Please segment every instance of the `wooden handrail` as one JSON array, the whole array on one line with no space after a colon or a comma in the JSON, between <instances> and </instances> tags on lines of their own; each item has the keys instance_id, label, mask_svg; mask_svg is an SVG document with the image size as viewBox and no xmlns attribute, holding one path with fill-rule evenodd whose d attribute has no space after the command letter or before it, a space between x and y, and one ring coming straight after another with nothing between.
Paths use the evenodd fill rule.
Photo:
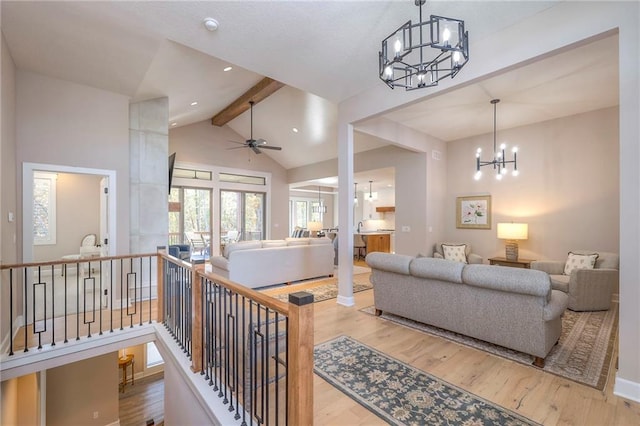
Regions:
<instances>
[{"instance_id":1,"label":"wooden handrail","mask_svg":"<svg viewBox=\"0 0 640 426\"><path fill-rule=\"evenodd\" d=\"M70 264L103 261L135 258L148 257L156 257L159 253L143 253L141 254L135 254L99 257L87 257L70 260L59 260L53 261L35 262L16 264L0 264L0 270L29 267L50 266Z\"/></svg>"}]
</instances>

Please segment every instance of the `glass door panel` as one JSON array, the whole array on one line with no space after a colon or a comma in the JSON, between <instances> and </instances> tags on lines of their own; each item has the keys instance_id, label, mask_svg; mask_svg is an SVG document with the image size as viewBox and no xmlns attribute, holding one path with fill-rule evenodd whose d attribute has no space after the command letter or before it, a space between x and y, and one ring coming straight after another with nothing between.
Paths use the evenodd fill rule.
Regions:
<instances>
[{"instance_id":1,"label":"glass door panel","mask_svg":"<svg viewBox=\"0 0 640 426\"><path fill-rule=\"evenodd\" d=\"M245 240L260 240L264 238L264 193L244 193L244 220L243 227Z\"/></svg>"},{"instance_id":2,"label":"glass door panel","mask_svg":"<svg viewBox=\"0 0 640 426\"><path fill-rule=\"evenodd\" d=\"M224 247L225 243L241 240L259 240L264 238L265 234L264 226L265 220L265 193L221 190L220 210L221 212L220 228L221 242Z\"/></svg>"}]
</instances>

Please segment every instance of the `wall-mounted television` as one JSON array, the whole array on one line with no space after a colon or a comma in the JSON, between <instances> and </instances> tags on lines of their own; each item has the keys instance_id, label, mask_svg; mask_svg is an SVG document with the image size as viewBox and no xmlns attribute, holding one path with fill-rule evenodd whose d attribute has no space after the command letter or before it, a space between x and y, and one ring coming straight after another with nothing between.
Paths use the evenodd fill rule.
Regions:
<instances>
[{"instance_id":1,"label":"wall-mounted television","mask_svg":"<svg viewBox=\"0 0 640 426\"><path fill-rule=\"evenodd\" d=\"M170 195L171 190L173 173L174 169L176 154L175 152L169 156L168 161L168 191Z\"/></svg>"}]
</instances>

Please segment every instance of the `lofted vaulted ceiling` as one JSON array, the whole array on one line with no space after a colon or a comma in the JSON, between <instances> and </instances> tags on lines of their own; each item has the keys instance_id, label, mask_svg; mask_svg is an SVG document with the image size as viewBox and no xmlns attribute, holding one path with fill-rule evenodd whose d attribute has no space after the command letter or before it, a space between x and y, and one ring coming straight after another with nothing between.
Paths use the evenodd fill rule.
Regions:
<instances>
[{"instance_id":1,"label":"lofted vaulted ceiling","mask_svg":"<svg viewBox=\"0 0 640 426\"><path fill-rule=\"evenodd\" d=\"M266 76L288 84L254 108L254 133L284 150L265 153L288 169L337 157L337 103L381 83L377 76L377 54L381 40L402 23L417 18L417 9L411 0L394 1L296 1L56 2L2 1L2 31L17 68L126 95L134 101L168 96L171 122L177 127L209 119ZM499 97L499 128L508 128L610 106L617 104L617 35L507 71L475 84L387 113L384 117L446 141L492 132L490 98ZM440 1L426 3L425 12L464 19L472 42L488 36L555 5L556 1L526 1L466 2ZM249 113L244 113L227 124L245 140L249 137ZM213 17L221 23L217 32L207 32L202 23L205 17ZM377 147L379 141L356 145L356 152Z\"/></svg>"}]
</instances>

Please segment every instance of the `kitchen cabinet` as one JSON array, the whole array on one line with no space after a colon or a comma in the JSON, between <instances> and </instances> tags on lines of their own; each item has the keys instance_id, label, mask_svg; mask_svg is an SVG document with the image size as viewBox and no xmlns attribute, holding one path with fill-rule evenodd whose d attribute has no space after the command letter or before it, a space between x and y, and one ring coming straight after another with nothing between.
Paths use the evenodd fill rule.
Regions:
<instances>
[{"instance_id":1,"label":"kitchen cabinet","mask_svg":"<svg viewBox=\"0 0 640 426\"><path fill-rule=\"evenodd\" d=\"M379 206L381 207L376 207L376 212L380 213L395 212L395 207L393 206Z\"/></svg>"},{"instance_id":2,"label":"kitchen cabinet","mask_svg":"<svg viewBox=\"0 0 640 426\"><path fill-rule=\"evenodd\" d=\"M373 252L384 252L388 253L391 252L390 234L386 233L376 234L378 233L370 233L362 236L366 238L366 250L367 254Z\"/></svg>"}]
</instances>

